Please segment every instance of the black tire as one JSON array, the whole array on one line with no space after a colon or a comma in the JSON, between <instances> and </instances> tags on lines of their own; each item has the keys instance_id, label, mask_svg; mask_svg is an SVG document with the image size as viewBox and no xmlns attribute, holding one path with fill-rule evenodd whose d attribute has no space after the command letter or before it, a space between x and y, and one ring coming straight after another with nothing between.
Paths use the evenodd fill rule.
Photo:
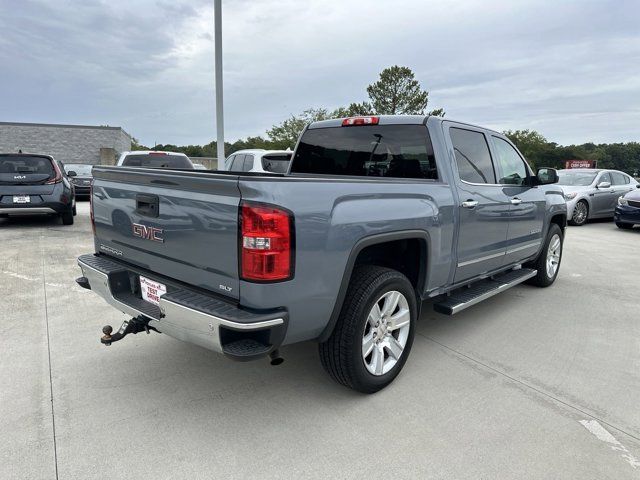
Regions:
<instances>
[{"instance_id":1,"label":"black tire","mask_svg":"<svg viewBox=\"0 0 640 480\"><path fill-rule=\"evenodd\" d=\"M319 351L321 362L324 368L335 381L362 393L375 393L392 382L402 369L409 355L413 341L418 311L415 290L407 278L397 270L375 266L361 266L354 270L341 312L331 336L327 341L319 344ZM404 348L396 362L386 374L374 375L367 370L362 353L362 342L368 323L368 316L374 305L385 293L398 290L407 301L410 314L409 331Z\"/></svg>"},{"instance_id":2,"label":"black tire","mask_svg":"<svg viewBox=\"0 0 640 480\"><path fill-rule=\"evenodd\" d=\"M74 204L72 211L72 215L75 216L77 215L77 209L75 205Z\"/></svg>"},{"instance_id":3,"label":"black tire","mask_svg":"<svg viewBox=\"0 0 640 480\"><path fill-rule=\"evenodd\" d=\"M62 220L63 225L73 225L74 221L73 213L72 210L68 210L70 211L65 212L60 215Z\"/></svg>"},{"instance_id":4,"label":"black tire","mask_svg":"<svg viewBox=\"0 0 640 480\"><path fill-rule=\"evenodd\" d=\"M573 226L581 226L587 223L588 218L589 214L589 206L587 202L581 199L576 205L574 209L573 214L571 219L569 219L568 223ZM578 218L576 221L576 215L578 204L582 204L586 209L586 213L584 218Z\"/></svg>"},{"instance_id":5,"label":"black tire","mask_svg":"<svg viewBox=\"0 0 640 480\"><path fill-rule=\"evenodd\" d=\"M543 247L537 259L526 266L537 270L537 275L528 280L527 283L540 287L547 287L553 284L558 275L562 258L563 244L563 231L557 224L552 223L549 228ZM560 254L555 273L550 277L547 271L547 257L551 241L555 235L559 235L560 245Z\"/></svg>"},{"instance_id":6,"label":"black tire","mask_svg":"<svg viewBox=\"0 0 640 480\"><path fill-rule=\"evenodd\" d=\"M616 226L621 229L626 229L624 230L632 229L634 224L616 222Z\"/></svg>"}]
</instances>

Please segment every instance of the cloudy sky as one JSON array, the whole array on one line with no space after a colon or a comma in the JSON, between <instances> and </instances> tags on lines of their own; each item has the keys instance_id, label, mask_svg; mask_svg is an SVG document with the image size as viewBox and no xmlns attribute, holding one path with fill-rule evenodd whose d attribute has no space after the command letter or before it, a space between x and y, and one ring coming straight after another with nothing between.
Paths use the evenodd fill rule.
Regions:
<instances>
[{"instance_id":1,"label":"cloudy sky","mask_svg":"<svg viewBox=\"0 0 640 480\"><path fill-rule=\"evenodd\" d=\"M262 134L273 124L309 107L335 107L366 99L365 89L384 67L396 64L412 67L423 87L430 91L430 108L444 107L448 117L500 129L535 129L557 143L640 141L640 0L530 0L431 0L223 0L223 31L226 139ZM213 0L0 0L0 121L118 125L145 143L204 144L215 138L213 51Z\"/></svg>"}]
</instances>

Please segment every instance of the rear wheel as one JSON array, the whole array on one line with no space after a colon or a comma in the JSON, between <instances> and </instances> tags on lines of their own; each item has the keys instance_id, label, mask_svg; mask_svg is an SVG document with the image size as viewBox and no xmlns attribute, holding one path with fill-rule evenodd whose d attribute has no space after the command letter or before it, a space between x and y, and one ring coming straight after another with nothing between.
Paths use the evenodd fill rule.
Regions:
<instances>
[{"instance_id":1,"label":"rear wheel","mask_svg":"<svg viewBox=\"0 0 640 480\"><path fill-rule=\"evenodd\" d=\"M580 226L584 225L587 221L589 212L589 208L587 202L581 199L576 205L569 223L574 226Z\"/></svg>"},{"instance_id":2,"label":"rear wheel","mask_svg":"<svg viewBox=\"0 0 640 480\"><path fill-rule=\"evenodd\" d=\"M563 233L560 227L556 224L552 223L549 228L544 246L537 259L528 266L537 270L537 275L529 280L528 283L541 287L547 287L554 283L559 271L561 260L563 244Z\"/></svg>"},{"instance_id":3,"label":"rear wheel","mask_svg":"<svg viewBox=\"0 0 640 480\"><path fill-rule=\"evenodd\" d=\"M62 220L63 225L72 225L74 222L73 211L70 209L69 211L65 212L60 215Z\"/></svg>"},{"instance_id":4,"label":"rear wheel","mask_svg":"<svg viewBox=\"0 0 640 480\"><path fill-rule=\"evenodd\" d=\"M633 228L633 224L616 222L616 226L621 229L629 229Z\"/></svg>"},{"instance_id":5,"label":"rear wheel","mask_svg":"<svg viewBox=\"0 0 640 480\"><path fill-rule=\"evenodd\" d=\"M334 380L355 390L365 393L373 393L383 388L392 382L402 369L410 352L413 340L418 308L415 292L409 280L401 273L391 269L375 266L362 266L355 269L338 321L330 338L318 346L322 365Z\"/></svg>"}]
</instances>

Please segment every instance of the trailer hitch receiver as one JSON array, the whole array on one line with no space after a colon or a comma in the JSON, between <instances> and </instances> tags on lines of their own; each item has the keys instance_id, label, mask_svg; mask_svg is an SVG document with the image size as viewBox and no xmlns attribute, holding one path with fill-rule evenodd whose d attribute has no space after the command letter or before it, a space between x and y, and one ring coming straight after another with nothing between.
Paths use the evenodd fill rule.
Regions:
<instances>
[{"instance_id":1,"label":"trailer hitch receiver","mask_svg":"<svg viewBox=\"0 0 640 480\"><path fill-rule=\"evenodd\" d=\"M101 343L107 346L111 345L112 343L123 339L127 334L135 334L144 331L149 334L151 330L157 331L156 329L148 325L150 319L140 316L139 316L123 322L119 330L114 335L113 331L113 327L109 325L104 326L102 330L103 334L101 338Z\"/></svg>"}]
</instances>

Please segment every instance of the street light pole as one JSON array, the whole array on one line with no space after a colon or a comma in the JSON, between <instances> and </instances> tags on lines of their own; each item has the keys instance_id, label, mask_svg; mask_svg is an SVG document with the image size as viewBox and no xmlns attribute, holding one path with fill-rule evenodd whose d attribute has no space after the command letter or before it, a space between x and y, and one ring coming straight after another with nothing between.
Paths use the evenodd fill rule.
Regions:
<instances>
[{"instance_id":1,"label":"street light pole","mask_svg":"<svg viewBox=\"0 0 640 480\"><path fill-rule=\"evenodd\" d=\"M221 10L221 0L214 0L214 20L215 64L215 83L216 105L217 144L218 169L223 169L225 157L224 150L224 130L223 107L223 85L222 62L222 33Z\"/></svg>"}]
</instances>

